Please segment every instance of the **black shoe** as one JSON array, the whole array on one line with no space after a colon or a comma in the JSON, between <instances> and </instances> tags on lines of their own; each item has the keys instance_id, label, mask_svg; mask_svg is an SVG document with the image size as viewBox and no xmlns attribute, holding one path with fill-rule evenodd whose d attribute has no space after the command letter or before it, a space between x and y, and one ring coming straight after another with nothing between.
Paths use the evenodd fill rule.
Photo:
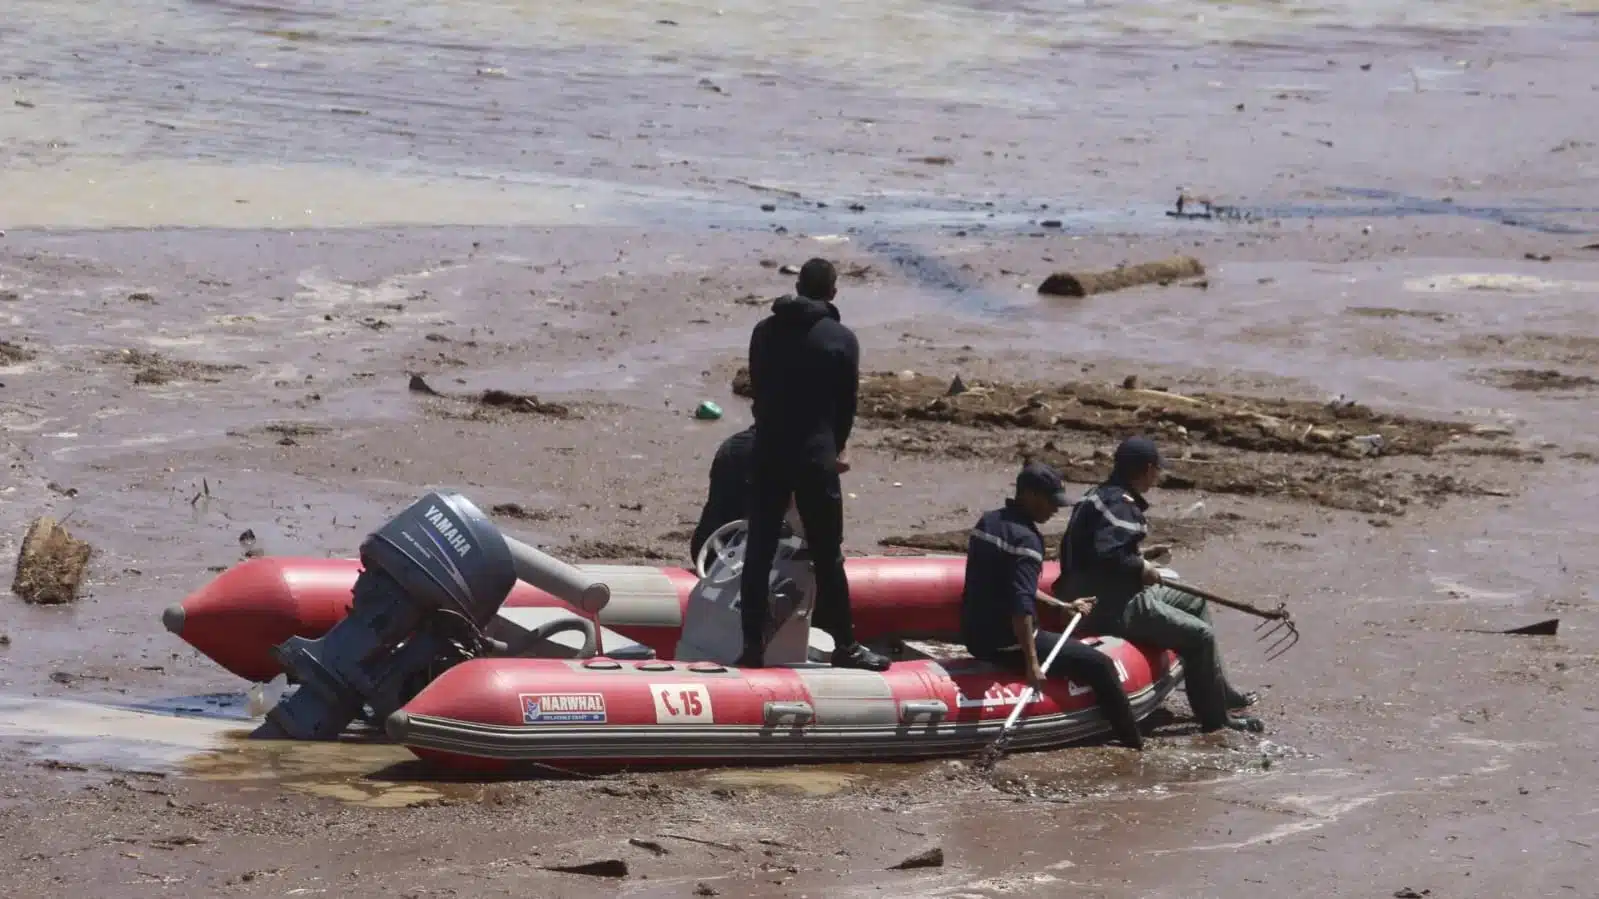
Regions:
<instances>
[{"instance_id":1,"label":"black shoe","mask_svg":"<svg viewBox=\"0 0 1599 899\"><path fill-rule=\"evenodd\" d=\"M860 669L879 672L888 670L891 664L890 659L856 642L841 650L835 650L832 656L832 667L843 668Z\"/></svg>"},{"instance_id":2,"label":"black shoe","mask_svg":"<svg viewBox=\"0 0 1599 899\"><path fill-rule=\"evenodd\" d=\"M1259 718L1247 716L1229 716L1226 726L1228 729L1253 733L1264 733L1264 724Z\"/></svg>"},{"instance_id":3,"label":"black shoe","mask_svg":"<svg viewBox=\"0 0 1599 899\"><path fill-rule=\"evenodd\" d=\"M1249 692L1233 693L1228 697L1227 706L1229 710L1239 710L1248 708L1254 705L1259 701L1260 697L1259 693L1254 691L1247 691Z\"/></svg>"},{"instance_id":4,"label":"black shoe","mask_svg":"<svg viewBox=\"0 0 1599 899\"><path fill-rule=\"evenodd\" d=\"M1260 719L1247 716L1234 716L1229 714L1224 723L1210 726L1202 726L1201 733L1212 733L1226 729L1256 733L1264 732L1264 725Z\"/></svg>"},{"instance_id":5,"label":"black shoe","mask_svg":"<svg viewBox=\"0 0 1599 899\"><path fill-rule=\"evenodd\" d=\"M734 667L743 668L765 668L764 655L764 648L746 645L741 654L734 663Z\"/></svg>"}]
</instances>

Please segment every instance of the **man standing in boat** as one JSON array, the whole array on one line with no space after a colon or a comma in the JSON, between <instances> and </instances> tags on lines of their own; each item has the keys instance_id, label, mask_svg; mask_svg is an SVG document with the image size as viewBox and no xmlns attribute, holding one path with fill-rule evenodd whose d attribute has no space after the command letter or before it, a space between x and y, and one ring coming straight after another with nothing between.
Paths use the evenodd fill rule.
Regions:
<instances>
[{"instance_id":1,"label":"man standing in boat","mask_svg":"<svg viewBox=\"0 0 1599 899\"><path fill-rule=\"evenodd\" d=\"M733 434L721 443L713 458L709 478L709 491L691 540L690 560L698 560L701 549L714 532L730 522L746 518L750 495L749 487L751 460L755 437L754 424L747 428Z\"/></svg>"},{"instance_id":2,"label":"man standing in boat","mask_svg":"<svg viewBox=\"0 0 1599 899\"><path fill-rule=\"evenodd\" d=\"M844 454L856 413L859 375L859 344L853 332L842 323L835 304L837 272L829 261L814 257L801 266L794 294L774 301L771 314L754 327L749 346L749 370L756 432L752 452L749 523L741 585L743 651L737 665L762 668L768 627L769 583L783 521L791 501L799 515L815 574L816 600L812 621L834 639L833 666L881 671L889 668L890 660L855 641L842 547L843 511L840 475L849 470Z\"/></svg>"},{"instance_id":3,"label":"man standing in boat","mask_svg":"<svg viewBox=\"0 0 1599 899\"><path fill-rule=\"evenodd\" d=\"M1023 672L1032 686L1041 690L1046 675L1076 678L1088 684L1118 739L1129 748L1142 749L1143 741L1113 659L1094 648L1072 640L1062 647L1049 673L1042 670L1040 663L1063 637L1060 633L1035 629L1035 607L1043 561L1044 540L1037 526L1049 520L1066 502L1062 478L1054 468L1037 462L1026 464L1017 477L1014 497L1002 508L983 514L969 535L961 618L963 640L972 656ZM1071 603L1078 613L1088 616L1094 601L1080 597Z\"/></svg>"},{"instance_id":4,"label":"man standing in boat","mask_svg":"<svg viewBox=\"0 0 1599 899\"><path fill-rule=\"evenodd\" d=\"M1203 731L1226 729L1257 731L1264 729L1259 719L1231 714L1255 703L1257 696L1234 691L1225 678L1207 605L1203 600L1163 584L1160 571L1139 549L1148 531L1145 494L1158 483L1164 463L1152 439L1131 436L1116 448L1110 479L1089 491L1075 506L1061 544L1061 574L1053 589L1060 600L1093 594L1098 600L1084 623L1097 633L1117 636L1149 647L1174 650L1184 662L1186 694Z\"/></svg>"}]
</instances>

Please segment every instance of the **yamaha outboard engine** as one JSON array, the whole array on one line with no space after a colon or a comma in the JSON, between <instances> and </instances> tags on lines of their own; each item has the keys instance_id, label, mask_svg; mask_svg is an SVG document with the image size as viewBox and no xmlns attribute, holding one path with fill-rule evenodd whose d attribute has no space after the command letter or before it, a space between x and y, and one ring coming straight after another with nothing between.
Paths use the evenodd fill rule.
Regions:
<instances>
[{"instance_id":1,"label":"yamaha outboard engine","mask_svg":"<svg viewBox=\"0 0 1599 899\"><path fill-rule=\"evenodd\" d=\"M461 495L433 493L413 504L365 540L359 550L363 569L354 586L352 605L347 616L320 639L292 638L274 649L274 655L300 687L272 710L253 737L333 740L357 717L379 722L402 706L433 677L457 663L501 648L484 633L519 578L592 613L609 601L609 589L572 567L503 535L475 505Z\"/></svg>"}]
</instances>

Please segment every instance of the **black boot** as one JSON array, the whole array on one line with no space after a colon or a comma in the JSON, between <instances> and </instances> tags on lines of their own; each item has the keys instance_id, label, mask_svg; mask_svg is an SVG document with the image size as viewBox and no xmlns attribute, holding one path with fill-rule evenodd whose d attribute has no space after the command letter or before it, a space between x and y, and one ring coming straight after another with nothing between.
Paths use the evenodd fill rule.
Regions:
<instances>
[{"instance_id":1,"label":"black boot","mask_svg":"<svg viewBox=\"0 0 1599 899\"><path fill-rule=\"evenodd\" d=\"M1259 718L1247 716L1233 716L1229 714L1223 725L1204 728L1203 732L1208 733L1223 729L1254 733L1264 733L1264 724Z\"/></svg>"},{"instance_id":2,"label":"black boot","mask_svg":"<svg viewBox=\"0 0 1599 899\"><path fill-rule=\"evenodd\" d=\"M835 649L832 655L832 667L860 669L879 672L888 670L891 664L889 658L874 651L857 642L840 649Z\"/></svg>"},{"instance_id":3,"label":"black boot","mask_svg":"<svg viewBox=\"0 0 1599 899\"><path fill-rule=\"evenodd\" d=\"M733 667L744 668L765 668L764 653L764 647L759 644L746 643L741 654L735 662Z\"/></svg>"}]
</instances>

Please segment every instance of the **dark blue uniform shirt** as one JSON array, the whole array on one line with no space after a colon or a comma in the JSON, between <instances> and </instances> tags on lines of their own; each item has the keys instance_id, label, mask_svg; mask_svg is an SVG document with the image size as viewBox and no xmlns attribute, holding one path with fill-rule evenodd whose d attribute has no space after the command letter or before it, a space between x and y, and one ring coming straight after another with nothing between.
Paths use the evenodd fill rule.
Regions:
<instances>
[{"instance_id":1,"label":"dark blue uniform shirt","mask_svg":"<svg viewBox=\"0 0 1599 899\"><path fill-rule=\"evenodd\" d=\"M969 535L962 606L962 635L969 652L980 658L1018 647L1013 622L1014 615L1034 615L1035 599L1043 561L1044 538L1035 524L1010 499L1004 508L984 513Z\"/></svg>"},{"instance_id":2,"label":"dark blue uniform shirt","mask_svg":"<svg viewBox=\"0 0 1599 899\"><path fill-rule=\"evenodd\" d=\"M1146 516L1147 502L1131 488L1112 479L1090 490L1073 508L1061 545L1061 574L1053 589L1054 596L1064 599L1085 596L1097 596L1096 612L1118 612L1126 599L1139 591L1144 563L1140 547L1148 532Z\"/></svg>"}]
</instances>

